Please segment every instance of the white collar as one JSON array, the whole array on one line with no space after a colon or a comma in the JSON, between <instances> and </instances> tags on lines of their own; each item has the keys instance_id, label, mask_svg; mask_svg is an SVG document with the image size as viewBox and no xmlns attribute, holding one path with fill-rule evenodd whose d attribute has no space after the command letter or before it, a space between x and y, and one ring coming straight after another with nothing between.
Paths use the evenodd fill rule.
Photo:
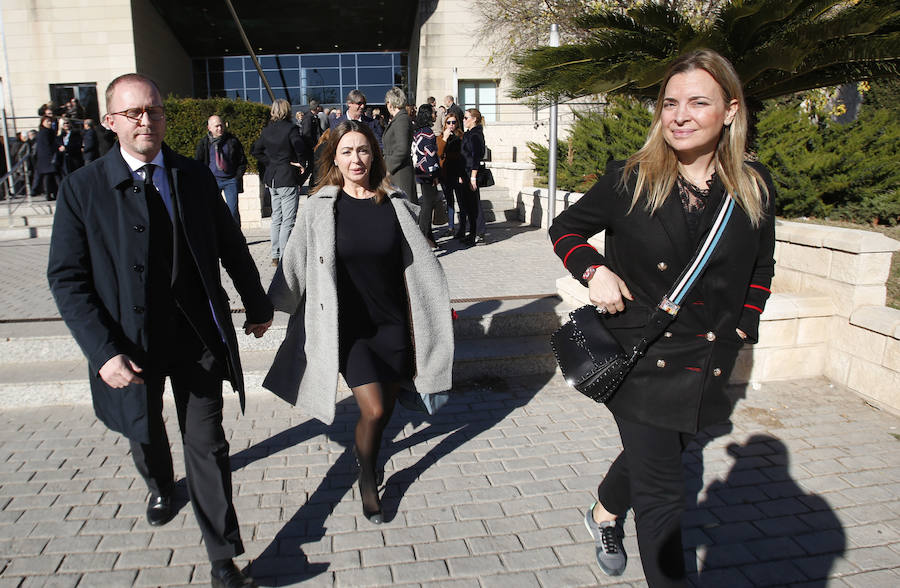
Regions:
<instances>
[{"instance_id":1,"label":"white collar","mask_svg":"<svg viewBox=\"0 0 900 588\"><path fill-rule=\"evenodd\" d=\"M161 149L151 162L145 162L138 159L128 153L120 146L120 153L127 164L133 173L137 171L149 163L157 166L161 168L164 168L163 154Z\"/></svg>"}]
</instances>

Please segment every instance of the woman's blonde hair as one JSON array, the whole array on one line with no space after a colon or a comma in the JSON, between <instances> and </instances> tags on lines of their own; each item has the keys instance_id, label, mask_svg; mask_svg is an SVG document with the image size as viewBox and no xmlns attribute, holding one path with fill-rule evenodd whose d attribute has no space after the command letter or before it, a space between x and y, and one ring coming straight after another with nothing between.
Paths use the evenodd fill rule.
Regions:
<instances>
[{"instance_id":1,"label":"woman's blonde hair","mask_svg":"<svg viewBox=\"0 0 900 588\"><path fill-rule=\"evenodd\" d=\"M289 102L284 99L276 99L272 104L270 117L272 121L283 120L289 120L291 113L291 107Z\"/></svg>"},{"instance_id":2,"label":"woman's blonde hair","mask_svg":"<svg viewBox=\"0 0 900 588\"><path fill-rule=\"evenodd\" d=\"M330 130L328 142L324 151L318 161L318 175L320 179L311 192L312 195L326 186L333 186L344 187L344 178L339 168L335 163L336 152L340 140L347 134L351 132L358 132L365 136L372 154L372 159L369 169L369 189L375 191L375 200L379 205L389 193L395 191L387 177L387 170L382 151L372 130L367 124L352 120L348 120Z\"/></svg>"},{"instance_id":3,"label":"woman's blonde hair","mask_svg":"<svg viewBox=\"0 0 900 588\"><path fill-rule=\"evenodd\" d=\"M402 109L406 108L408 103L406 95L401 88L394 86L387 91L385 97L385 103L398 109Z\"/></svg>"},{"instance_id":4,"label":"woman's blonde hair","mask_svg":"<svg viewBox=\"0 0 900 588\"><path fill-rule=\"evenodd\" d=\"M478 109L474 108L468 108L465 112L471 115L474 119L477 126L483 126L483 117L481 113Z\"/></svg>"},{"instance_id":5,"label":"woman's blonde hair","mask_svg":"<svg viewBox=\"0 0 900 588\"><path fill-rule=\"evenodd\" d=\"M764 214L764 203L768 197L768 191L762 176L745 162L745 155L748 127L746 107L740 79L730 62L718 53L706 48L681 55L670 66L662 80L650 130L642 148L628 158L622 179L623 187L635 171L637 176L631 204L631 210L646 196L645 208L652 214L662 206L674 187L678 174L678 162L675 152L665 141L661 118L667 84L673 76L698 69L706 71L719 84L726 107L735 99L739 105L731 123L724 126L714 154L715 169L725 188L746 213L754 227L758 225Z\"/></svg>"}]
</instances>

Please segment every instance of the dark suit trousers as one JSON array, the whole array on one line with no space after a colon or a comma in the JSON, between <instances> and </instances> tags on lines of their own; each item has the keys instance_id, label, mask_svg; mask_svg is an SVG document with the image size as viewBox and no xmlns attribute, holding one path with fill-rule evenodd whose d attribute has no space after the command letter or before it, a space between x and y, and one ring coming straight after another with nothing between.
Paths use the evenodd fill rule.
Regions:
<instances>
[{"instance_id":1,"label":"dark suit trousers","mask_svg":"<svg viewBox=\"0 0 900 588\"><path fill-rule=\"evenodd\" d=\"M616 418L623 446L623 450L613 463L598 488L598 497L602 506L611 513L622 517L630 507L634 510L638 544L646 580L651 588L686 586L684 559L681 532L681 522L685 501L685 484L681 454L694 435L631 422Z\"/></svg>"},{"instance_id":2,"label":"dark suit trousers","mask_svg":"<svg viewBox=\"0 0 900 588\"><path fill-rule=\"evenodd\" d=\"M228 443L223 429L222 366L213 360L209 352L182 316L166 357L159 366L146 369L144 375L148 392L148 414L151 442L145 445L131 441L131 448L136 466L152 492L166 495L171 494L174 484L174 472L168 437L162 415L165 376L170 378L183 445L187 487L192 505L210 560L231 558L244 552L232 496L231 472Z\"/></svg>"}]
</instances>

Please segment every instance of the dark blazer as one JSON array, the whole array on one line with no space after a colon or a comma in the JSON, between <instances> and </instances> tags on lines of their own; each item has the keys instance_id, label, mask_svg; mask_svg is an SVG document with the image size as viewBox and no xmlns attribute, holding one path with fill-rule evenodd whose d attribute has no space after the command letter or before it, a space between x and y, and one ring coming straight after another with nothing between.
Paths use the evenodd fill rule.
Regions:
<instances>
[{"instance_id":1,"label":"dark blazer","mask_svg":"<svg viewBox=\"0 0 900 588\"><path fill-rule=\"evenodd\" d=\"M383 135L384 129L379 122L374 119L363 114L360 121L370 126L375 134L380 146L383 146ZM333 129L343 122L348 120L346 114L342 114L340 117L331 119L329 128Z\"/></svg>"},{"instance_id":2,"label":"dark blazer","mask_svg":"<svg viewBox=\"0 0 900 588\"><path fill-rule=\"evenodd\" d=\"M245 153L241 143L236 136L226 131L223 136L222 140L227 147L226 153L230 155L230 160L228 163L228 168L234 171L234 176L238 193L243 193L243 176L246 171L247 161ZM203 163L209 168L210 159L209 154L210 136L208 132L198 143L195 149L195 159Z\"/></svg>"},{"instance_id":3,"label":"dark blazer","mask_svg":"<svg viewBox=\"0 0 900 588\"><path fill-rule=\"evenodd\" d=\"M100 151L98 141L98 136L96 128L90 128L85 131L83 137L83 155L85 164L92 162L100 156Z\"/></svg>"},{"instance_id":4,"label":"dark blazer","mask_svg":"<svg viewBox=\"0 0 900 588\"><path fill-rule=\"evenodd\" d=\"M147 268L154 261L149 258L149 215L146 199L117 148L100 159L66 177L59 190L49 254L48 279L59 311L89 362L94 409L99 419L108 427L144 444L149 441L146 385L131 385L124 389L109 388L98 375L99 369L116 354L128 354L138 365L147 365L149 336L146 309L154 302L148 298ZM196 263L204 291L220 327L227 351L226 372L233 388L239 393L242 409L244 405L244 385L236 337L227 296L221 285L220 262L232 279L246 309L246 320L251 323L264 323L273 317L273 308L261 286L258 272L242 235L220 195L211 172L196 161L182 157L164 146L164 156L180 225L184 227L183 238Z\"/></svg>"},{"instance_id":5,"label":"dark blazer","mask_svg":"<svg viewBox=\"0 0 900 588\"><path fill-rule=\"evenodd\" d=\"M458 121L458 125L462 128L464 114L462 110L459 105L454 102L447 109L447 115L456 115Z\"/></svg>"},{"instance_id":6,"label":"dark blazer","mask_svg":"<svg viewBox=\"0 0 900 588\"><path fill-rule=\"evenodd\" d=\"M299 186L301 182L301 173L299 168L291 164L291 162L300 163L307 169L310 164L311 154L300 134L299 128L292 121L282 120L272 122L262 129L259 140L254 143L251 154L259 160L265 168L263 179L266 186L274 188L281 187Z\"/></svg>"},{"instance_id":7,"label":"dark blazer","mask_svg":"<svg viewBox=\"0 0 900 588\"><path fill-rule=\"evenodd\" d=\"M481 162L484 159L486 148L482 125L477 125L463 133L461 152L464 159L464 169L467 183L472 170L479 170Z\"/></svg>"},{"instance_id":8,"label":"dark blazer","mask_svg":"<svg viewBox=\"0 0 900 588\"><path fill-rule=\"evenodd\" d=\"M57 169L55 164L57 151L56 134L52 129L46 128L42 126L39 130L35 143L35 171L36 175L57 173Z\"/></svg>"},{"instance_id":9,"label":"dark blazer","mask_svg":"<svg viewBox=\"0 0 900 588\"><path fill-rule=\"evenodd\" d=\"M391 176L391 181L413 201L417 202L417 194L415 184L415 178L411 154L413 131L411 121L404 108L397 112L385 128L383 136L383 151L387 170Z\"/></svg>"},{"instance_id":10,"label":"dark blazer","mask_svg":"<svg viewBox=\"0 0 900 588\"><path fill-rule=\"evenodd\" d=\"M732 406L724 391L742 342L734 329L738 328L747 333L749 342L757 342L759 317L764 309L774 271L774 202L777 194L766 169L754 163L763 176L769 191L765 217L757 229L738 206L726 228L725 233L698 285L694 287L665 336L660 337L638 363L607 406L619 418L672 430L691 432L729 418ZM634 178L629 178L628 189L621 188L622 163L617 163L578 201L555 219L549 231L554 250L574 277L580 281L583 273L591 265L606 265L623 280L636 300L625 302L626 311L607 316L606 324L626 350L632 348L649 316L692 257L698 243L691 237L676 187L653 217L640 204L629 213ZM719 180L711 188L710 199L701 218L697 239L706 235L714 219L715 212L725 193ZM605 254L600 254L585 240L605 228Z\"/></svg>"},{"instance_id":11,"label":"dark blazer","mask_svg":"<svg viewBox=\"0 0 900 588\"><path fill-rule=\"evenodd\" d=\"M302 121L300 127L300 132L303 139L306 144L308 151L313 151L323 131L320 125L320 121L317 115L309 112L307 112Z\"/></svg>"},{"instance_id":12,"label":"dark blazer","mask_svg":"<svg viewBox=\"0 0 900 588\"><path fill-rule=\"evenodd\" d=\"M84 162L82 147L83 146L82 135L76 130L71 130L68 145L65 145L65 151L61 152L58 151L59 155L60 169L63 174L68 174L83 166ZM57 148L64 145L63 136L58 135L56 139Z\"/></svg>"}]
</instances>

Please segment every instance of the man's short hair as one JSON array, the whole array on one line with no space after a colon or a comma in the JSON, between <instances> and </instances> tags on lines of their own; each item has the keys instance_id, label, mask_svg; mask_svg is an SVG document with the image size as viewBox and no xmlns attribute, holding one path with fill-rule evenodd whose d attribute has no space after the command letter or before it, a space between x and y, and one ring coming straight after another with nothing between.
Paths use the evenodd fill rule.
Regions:
<instances>
[{"instance_id":1,"label":"man's short hair","mask_svg":"<svg viewBox=\"0 0 900 588\"><path fill-rule=\"evenodd\" d=\"M430 104L434 105L436 102L436 98L433 96L429 96L426 101L429 105Z\"/></svg>"},{"instance_id":2,"label":"man's short hair","mask_svg":"<svg viewBox=\"0 0 900 588\"><path fill-rule=\"evenodd\" d=\"M454 96L452 95L449 95L445 96L445 101L454 102Z\"/></svg>"},{"instance_id":3,"label":"man's short hair","mask_svg":"<svg viewBox=\"0 0 900 588\"><path fill-rule=\"evenodd\" d=\"M105 98L108 111L109 105L113 98L116 86L120 83L125 82L142 82L147 83L153 86L157 92L161 97L161 92L157 83L151 78L142 74L136 73L128 73L119 76L112 80L107 87L105 93Z\"/></svg>"},{"instance_id":4,"label":"man's short hair","mask_svg":"<svg viewBox=\"0 0 900 588\"><path fill-rule=\"evenodd\" d=\"M361 91L357 89L353 89L348 93L346 102L351 103L367 102L365 95Z\"/></svg>"},{"instance_id":5,"label":"man's short hair","mask_svg":"<svg viewBox=\"0 0 900 588\"><path fill-rule=\"evenodd\" d=\"M319 106L319 102L314 99L309 101L309 110L311 111L316 110Z\"/></svg>"}]
</instances>

